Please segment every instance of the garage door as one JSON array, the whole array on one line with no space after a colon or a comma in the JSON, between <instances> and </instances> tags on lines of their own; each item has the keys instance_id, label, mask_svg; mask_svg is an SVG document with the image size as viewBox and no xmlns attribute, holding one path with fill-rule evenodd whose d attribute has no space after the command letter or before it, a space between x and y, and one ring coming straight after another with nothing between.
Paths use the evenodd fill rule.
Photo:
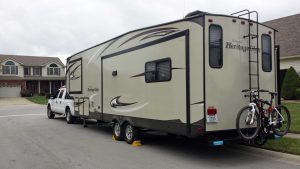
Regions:
<instances>
[{"instance_id":1,"label":"garage door","mask_svg":"<svg viewBox=\"0 0 300 169\"><path fill-rule=\"evenodd\" d=\"M5 86L1 86L0 89L0 97L20 97L20 95L21 87L19 86L10 86L12 87L7 86L3 87Z\"/></svg>"}]
</instances>

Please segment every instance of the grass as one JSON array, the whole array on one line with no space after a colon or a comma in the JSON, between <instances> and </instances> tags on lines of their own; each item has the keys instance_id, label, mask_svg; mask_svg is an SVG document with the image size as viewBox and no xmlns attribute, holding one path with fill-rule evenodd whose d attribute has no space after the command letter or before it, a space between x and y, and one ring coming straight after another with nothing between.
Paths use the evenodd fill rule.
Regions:
<instances>
[{"instance_id":1,"label":"grass","mask_svg":"<svg viewBox=\"0 0 300 169\"><path fill-rule=\"evenodd\" d=\"M275 140L268 140L266 144L262 146L262 148L271 150L276 151L287 153L293 154L300 155L300 139L297 139L284 137L283 138Z\"/></svg>"},{"instance_id":2,"label":"grass","mask_svg":"<svg viewBox=\"0 0 300 169\"><path fill-rule=\"evenodd\" d=\"M45 96L34 96L32 97L28 97L27 99L32 102L39 104L46 105L47 104L47 100Z\"/></svg>"},{"instance_id":3,"label":"grass","mask_svg":"<svg viewBox=\"0 0 300 169\"><path fill-rule=\"evenodd\" d=\"M300 103L283 103L283 105L284 105L288 108L291 115L291 124L290 131L288 132L295 133L299 133L300 135Z\"/></svg>"}]
</instances>

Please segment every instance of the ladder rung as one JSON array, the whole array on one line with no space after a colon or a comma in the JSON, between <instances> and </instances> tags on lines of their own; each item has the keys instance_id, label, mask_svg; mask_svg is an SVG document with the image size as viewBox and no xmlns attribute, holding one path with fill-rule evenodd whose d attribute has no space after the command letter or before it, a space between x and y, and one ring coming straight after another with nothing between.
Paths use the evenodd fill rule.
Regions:
<instances>
[{"instance_id":1,"label":"ladder rung","mask_svg":"<svg viewBox=\"0 0 300 169\"><path fill-rule=\"evenodd\" d=\"M258 63L258 61L248 61L251 62Z\"/></svg>"},{"instance_id":2,"label":"ladder rung","mask_svg":"<svg viewBox=\"0 0 300 169\"><path fill-rule=\"evenodd\" d=\"M251 76L259 76L259 74L248 74Z\"/></svg>"},{"instance_id":3,"label":"ladder rung","mask_svg":"<svg viewBox=\"0 0 300 169\"><path fill-rule=\"evenodd\" d=\"M251 37L252 39L257 38L258 38L258 35L253 34L249 34L242 37L244 38Z\"/></svg>"}]
</instances>

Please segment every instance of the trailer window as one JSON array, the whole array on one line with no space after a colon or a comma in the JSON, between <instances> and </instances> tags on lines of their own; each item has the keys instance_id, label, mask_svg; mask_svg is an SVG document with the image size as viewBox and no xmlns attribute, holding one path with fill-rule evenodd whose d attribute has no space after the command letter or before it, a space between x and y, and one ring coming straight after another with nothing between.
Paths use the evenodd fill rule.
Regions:
<instances>
[{"instance_id":1,"label":"trailer window","mask_svg":"<svg viewBox=\"0 0 300 169\"><path fill-rule=\"evenodd\" d=\"M269 35L263 34L262 37L262 67L263 71L268 72L272 71L272 54L271 41L271 37Z\"/></svg>"},{"instance_id":2,"label":"trailer window","mask_svg":"<svg viewBox=\"0 0 300 169\"><path fill-rule=\"evenodd\" d=\"M223 45L222 31L222 27L218 25L210 25L209 30L209 61L210 67L215 68L221 68L223 65Z\"/></svg>"},{"instance_id":3,"label":"trailer window","mask_svg":"<svg viewBox=\"0 0 300 169\"><path fill-rule=\"evenodd\" d=\"M164 59L160 60L148 62L145 65L145 79L146 83L156 82L160 82L167 81L171 80L171 60L169 59Z\"/></svg>"}]
</instances>

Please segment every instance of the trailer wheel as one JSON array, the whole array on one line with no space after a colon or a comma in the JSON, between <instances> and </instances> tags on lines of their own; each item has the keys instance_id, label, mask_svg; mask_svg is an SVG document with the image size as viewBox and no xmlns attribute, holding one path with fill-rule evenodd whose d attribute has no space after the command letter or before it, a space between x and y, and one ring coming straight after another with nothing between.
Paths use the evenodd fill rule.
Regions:
<instances>
[{"instance_id":1,"label":"trailer wheel","mask_svg":"<svg viewBox=\"0 0 300 169\"><path fill-rule=\"evenodd\" d=\"M70 108L66 109L66 120L68 124L73 124L74 122L74 118L71 113L70 109L68 109Z\"/></svg>"},{"instance_id":2,"label":"trailer wheel","mask_svg":"<svg viewBox=\"0 0 300 169\"><path fill-rule=\"evenodd\" d=\"M132 144L135 141L139 139L139 132L137 128L133 126L129 123L128 123L126 124L125 125L125 140L128 144Z\"/></svg>"},{"instance_id":3,"label":"trailer wheel","mask_svg":"<svg viewBox=\"0 0 300 169\"><path fill-rule=\"evenodd\" d=\"M120 141L124 140L124 133L123 128L119 122L117 121L116 120L113 124L113 135L116 140Z\"/></svg>"},{"instance_id":4,"label":"trailer wheel","mask_svg":"<svg viewBox=\"0 0 300 169\"><path fill-rule=\"evenodd\" d=\"M47 109L47 115L49 119L53 119L55 116L55 115L52 111L50 106L48 106Z\"/></svg>"}]
</instances>

